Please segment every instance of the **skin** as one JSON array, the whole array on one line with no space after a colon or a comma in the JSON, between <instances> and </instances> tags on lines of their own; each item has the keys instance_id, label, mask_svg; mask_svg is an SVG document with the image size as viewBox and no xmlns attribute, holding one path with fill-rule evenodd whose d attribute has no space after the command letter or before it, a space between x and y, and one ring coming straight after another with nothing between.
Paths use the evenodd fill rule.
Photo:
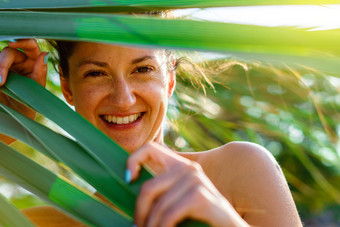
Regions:
<instances>
[{"instance_id":1,"label":"skin","mask_svg":"<svg viewBox=\"0 0 340 227\"><path fill-rule=\"evenodd\" d=\"M42 53L35 40L32 39L28 40L21 40L17 42L10 42L8 47L6 47L1 51L0 56L0 75L1 77L0 86L4 85L7 79L8 71L11 70L32 79L36 81L43 86L47 85L46 84L47 65L44 62L44 57L49 53ZM31 118L35 118L35 112L21 104L15 101L1 92L0 93L0 102L27 116ZM9 144L15 141L11 138L4 135L0 134L0 140L8 144ZM24 50L24 53L18 50L18 48Z\"/></svg>"},{"instance_id":2,"label":"skin","mask_svg":"<svg viewBox=\"0 0 340 227\"><path fill-rule=\"evenodd\" d=\"M61 78L61 87L67 101L84 117L131 153L126 165L132 176L132 181L138 178L138 173L142 165L147 165L157 176L144 184L137 200L134 222L138 226L174 226L185 219L192 218L206 222L212 226L302 226L294 203L287 184L280 168L270 153L262 147L251 143L234 142L209 151L193 153L178 153L167 148L162 139L162 127L168 99L173 92L175 74L166 67L166 60L163 51L90 43L78 43L69 61L70 71L68 79ZM25 210L24 213L39 226L61 226L50 220L42 220L48 211L50 218L62 218L66 226L74 225L75 221L50 207L38 207ZM12 61L4 61L8 58L16 59L18 44L11 44L10 49L0 53L0 75L8 75L4 72L14 66ZM44 72L41 57L45 54L36 52L37 57L33 67L22 68L32 73L26 74L35 80L42 81ZM141 117L136 122L124 125L111 125L106 122L104 115L119 117L140 113ZM35 42L27 40L18 42L29 43L38 51ZM32 58L31 54L27 52L27 59Z\"/></svg>"},{"instance_id":3,"label":"skin","mask_svg":"<svg viewBox=\"0 0 340 227\"><path fill-rule=\"evenodd\" d=\"M168 95L168 90L173 88L168 86L169 82L174 74L168 75L167 67L163 51L157 50L140 49L92 43L81 43L76 46L73 55L69 58L70 72L70 76L68 79L62 78L61 83L62 90L67 100L70 104L75 106L77 112L82 115L111 138L131 153L136 150L148 141L155 141L162 143L161 125L166 112ZM141 119L133 125L115 125L109 124L103 119L103 115L109 115L119 117L123 117L138 113L142 114Z\"/></svg>"}]
</instances>

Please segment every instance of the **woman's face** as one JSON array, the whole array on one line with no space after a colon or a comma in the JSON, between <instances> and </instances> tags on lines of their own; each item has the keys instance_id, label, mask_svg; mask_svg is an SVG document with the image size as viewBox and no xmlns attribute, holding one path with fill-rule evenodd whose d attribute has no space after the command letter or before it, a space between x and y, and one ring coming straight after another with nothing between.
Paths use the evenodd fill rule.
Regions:
<instances>
[{"instance_id":1,"label":"woman's face","mask_svg":"<svg viewBox=\"0 0 340 227\"><path fill-rule=\"evenodd\" d=\"M69 78L61 80L62 89L66 99L70 104L75 106L76 111L87 119L98 128L119 144L129 152L133 152L140 147L146 142L151 140L162 142L161 126L165 115L168 97L173 88L174 75L168 71L166 59L164 51L158 50L135 48L103 44L81 42L77 44L72 55L69 59Z\"/></svg>"}]
</instances>

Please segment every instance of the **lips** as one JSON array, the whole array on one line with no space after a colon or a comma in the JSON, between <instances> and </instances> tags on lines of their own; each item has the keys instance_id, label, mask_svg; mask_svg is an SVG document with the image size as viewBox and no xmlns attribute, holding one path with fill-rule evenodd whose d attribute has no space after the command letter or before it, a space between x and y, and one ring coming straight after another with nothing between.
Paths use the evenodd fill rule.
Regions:
<instances>
[{"instance_id":1,"label":"lips","mask_svg":"<svg viewBox=\"0 0 340 227\"><path fill-rule=\"evenodd\" d=\"M145 113L141 112L139 113L124 116L108 115L101 115L101 118L106 122L111 124L122 125L130 124L135 122Z\"/></svg>"}]
</instances>

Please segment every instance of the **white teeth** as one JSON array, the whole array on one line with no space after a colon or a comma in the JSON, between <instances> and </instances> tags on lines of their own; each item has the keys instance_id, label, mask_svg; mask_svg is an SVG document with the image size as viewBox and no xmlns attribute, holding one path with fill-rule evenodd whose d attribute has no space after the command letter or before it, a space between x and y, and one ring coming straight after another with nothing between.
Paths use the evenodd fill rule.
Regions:
<instances>
[{"instance_id":1,"label":"white teeth","mask_svg":"<svg viewBox=\"0 0 340 227\"><path fill-rule=\"evenodd\" d=\"M129 123L129 117L127 116L128 117L124 117L123 120L123 124L125 124Z\"/></svg>"},{"instance_id":2,"label":"white teeth","mask_svg":"<svg viewBox=\"0 0 340 227\"><path fill-rule=\"evenodd\" d=\"M104 115L104 119L108 122L118 124L126 124L131 123L137 120L141 115L141 113L137 113L139 114L133 114L128 116L122 117L118 117L111 115Z\"/></svg>"}]
</instances>

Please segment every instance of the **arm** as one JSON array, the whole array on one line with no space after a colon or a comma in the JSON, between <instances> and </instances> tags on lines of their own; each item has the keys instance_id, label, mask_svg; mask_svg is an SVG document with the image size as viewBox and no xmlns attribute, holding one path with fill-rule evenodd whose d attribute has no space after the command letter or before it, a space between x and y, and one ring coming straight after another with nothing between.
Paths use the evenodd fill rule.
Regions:
<instances>
[{"instance_id":1,"label":"arm","mask_svg":"<svg viewBox=\"0 0 340 227\"><path fill-rule=\"evenodd\" d=\"M36 81L43 86L45 86L46 82L47 66L44 59L48 53L41 53L40 49L36 41L32 39L23 39L16 42L10 42L8 47L6 47L1 51L0 56L0 87L5 85L8 76L9 70L15 71L21 75L26 76ZM0 102L29 117L34 119L35 115L35 111L34 111L14 100L9 97L1 92L0 93ZM8 144L14 142L15 140L11 138L4 135L0 134L0 140ZM19 48L25 51L23 52L17 49Z\"/></svg>"}]
</instances>

